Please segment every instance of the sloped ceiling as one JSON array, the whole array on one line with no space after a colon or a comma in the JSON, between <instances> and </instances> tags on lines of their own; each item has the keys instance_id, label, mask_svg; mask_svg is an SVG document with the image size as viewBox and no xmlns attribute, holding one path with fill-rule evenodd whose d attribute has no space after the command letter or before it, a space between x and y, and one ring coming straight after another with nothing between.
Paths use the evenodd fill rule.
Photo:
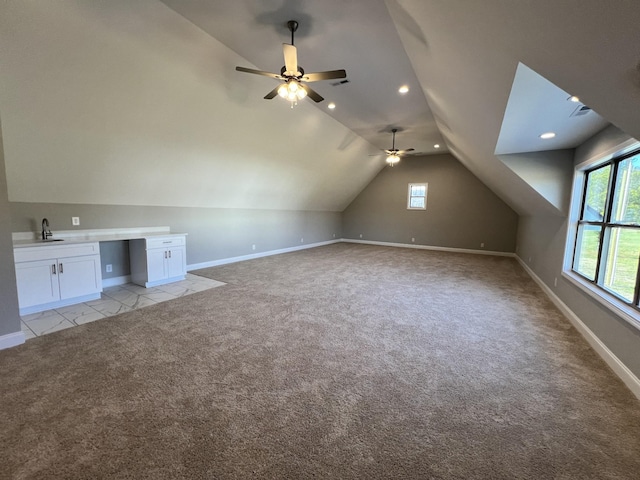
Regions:
<instances>
[{"instance_id":1,"label":"sloped ceiling","mask_svg":"<svg viewBox=\"0 0 640 480\"><path fill-rule=\"evenodd\" d=\"M603 2L599 0L541 0L531 1L485 0L481 2L450 1L390 0L388 4L403 43L441 131L451 152L485 183L521 214L557 213L548 202L494 155L513 80L519 63L523 63L565 91L575 95L609 121L633 137L640 138L640 37L637 32L640 19L640 3L633 1ZM542 132L531 131L533 137Z\"/></svg>"},{"instance_id":2,"label":"sloped ceiling","mask_svg":"<svg viewBox=\"0 0 640 480\"><path fill-rule=\"evenodd\" d=\"M632 1L603 2L599 0L538 0L534 1L484 0L480 3L463 0L355 0L297 1L284 0L229 2L204 2L197 0L162 0L166 4L260 68L276 72L282 62L280 43L287 42L286 19L299 19L301 24L297 42L301 61L316 70L346 67L350 84L337 87L319 83L317 89L338 107L330 115L379 148L388 148L388 131L393 125L403 130L398 138L401 148L412 146L422 153L434 153L433 145L444 136L446 148L520 214L563 213L494 155L504 120L512 123L513 115L504 117L518 65L522 63L563 90L579 96L589 107L631 135L640 137L640 72L636 69L640 58L637 29L640 18L640 3ZM607 122L588 122L590 130L572 133L572 140L557 138L555 147L543 146L540 150L573 148ZM545 122L557 126L559 109L546 108L531 117L531 136L536 138ZM257 96L272 88L271 80L238 78L238 82L251 82ZM522 134L526 126L520 126L518 139L509 146L511 151L529 152L531 143ZM409 97L401 97L396 93L400 83L412 86ZM416 83L424 94L417 96Z\"/></svg>"},{"instance_id":3,"label":"sloped ceiling","mask_svg":"<svg viewBox=\"0 0 640 480\"><path fill-rule=\"evenodd\" d=\"M115 0L108 2L3 2L0 8L0 99L10 200L291 209L343 210L385 164L383 158L367 156L390 146L392 128L398 128L397 146L429 155L448 150L520 214L558 214L558 208L497 157L495 153L518 64L523 64L564 91L576 95L609 122L640 139L640 36L640 3L630 0L607 2L600 0L320 0L142 0L135 2ZM261 99L275 85L272 79L235 72L236 64L277 72L283 63L281 44L291 39L284 23L292 18L301 22L296 37L300 63L307 72L346 68L349 84L335 86L321 81L313 87L328 100L316 105L307 100L292 111L279 99ZM399 85L411 87L408 95L397 94ZM331 112L325 107L332 100L338 107ZM140 183L141 171L148 175L146 183Z\"/></svg>"},{"instance_id":4,"label":"sloped ceiling","mask_svg":"<svg viewBox=\"0 0 640 480\"><path fill-rule=\"evenodd\" d=\"M283 62L282 43L290 43L291 35L286 25L288 20L296 20L299 24L295 37L299 63L307 73L342 68L346 69L348 83L334 86L332 81L317 82L311 86L327 100L316 106L374 145L370 153L391 148L391 129L398 128L397 143L399 148L414 148L416 153L443 153L446 148L387 8L384 0L227 0L206 2L199 0L162 0L165 4L262 70L270 72L279 72ZM234 81L251 87L256 98L261 98L277 85L276 80L234 72ZM398 90L403 84L411 88L407 95L399 95ZM338 106L333 112L326 109L331 101ZM282 101L278 97L269 103Z\"/></svg>"}]
</instances>

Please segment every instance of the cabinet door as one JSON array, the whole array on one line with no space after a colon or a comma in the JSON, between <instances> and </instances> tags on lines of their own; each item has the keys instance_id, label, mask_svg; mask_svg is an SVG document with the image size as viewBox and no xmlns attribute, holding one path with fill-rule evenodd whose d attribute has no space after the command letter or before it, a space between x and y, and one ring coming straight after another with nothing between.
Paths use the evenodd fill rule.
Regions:
<instances>
[{"instance_id":1,"label":"cabinet door","mask_svg":"<svg viewBox=\"0 0 640 480\"><path fill-rule=\"evenodd\" d=\"M180 247L172 247L168 250L167 267L167 274L168 278L183 276L186 274L186 249L184 246Z\"/></svg>"},{"instance_id":2,"label":"cabinet door","mask_svg":"<svg viewBox=\"0 0 640 480\"><path fill-rule=\"evenodd\" d=\"M58 285L58 276L56 259L51 260L46 260L18 263L15 264L18 295L19 307L23 308L57 301L61 298ZM54 265L56 273L54 275Z\"/></svg>"},{"instance_id":3,"label":"cabinet door","mask_svg":"<svg viewBox=\"0 0 640 480\"><path fill-rule=\"evenodd\" d=\"M163 248L159 249L150 249L146 251L147 259L147 282L153 282L167 278L166 261L168 256L167 251Z\"/></svg>"},{"instance_id":4,"label":"cabinet door","mask_svg":"<svg viewBox=\"0 0 640 480\"><path fill-rule=\"evenodd\" d=\"M85 256L65 258L58 260L58 277L60 288L60 298L65 299L87 295L101 291L100 257L95 255Z\"/></svg>"}]
</instances>

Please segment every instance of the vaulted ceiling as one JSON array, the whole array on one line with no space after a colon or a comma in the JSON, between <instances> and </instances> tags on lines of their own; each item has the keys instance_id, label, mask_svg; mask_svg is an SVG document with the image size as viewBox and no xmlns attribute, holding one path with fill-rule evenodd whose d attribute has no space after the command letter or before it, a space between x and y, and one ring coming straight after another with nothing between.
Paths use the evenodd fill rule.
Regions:
<instances>
[{"instance_id":1,"label":"vaulted ceiling","mask_svg":"<svg viewBox=\"0 0 640 480\"><path fill-rule=\"evenodd\" d=\"M632 136L640 139L640 3L633 0L482 0L142 0L104 2L2 2L0 10L0 104L10 201L318 210L342 211L384 165L384 157L369 157L391 146L391 129L398 128L396 147L414 149L426 163L431 155L448 151L521 215L564 213L567 207L561 191L547 196L516 172L540 168L564 185L572 167L571 148L609 122ZM293 19L300 23L295 39L300 64L309 72L345 68L348 83L322 81L312 85L326 100L318 105L306 99L292 111L281 98L261 99L278 84L274 79L234 71L237 65L278 72L283 63L282 44L291 41L285 22ZM575 95L594 112L587 131L571 129L566 96ZM551 144L537 138L547 124L559 133ZM410 87L407 95L397 92L401 84ZM530 150L556 152L532 155Z\"/></svg>"},{"instance_id":2,"label":"vaulted ceiling","mask_svg":"<svg viewBox=\"0 0 640 480\"><path fill-rule=\"evenodd\" d=\"M570 0L538 0L534 1L488 0L477 2L465 0L349 0L297 1L289 0L204 2L200 0L163 0L163 2L262 70L278 71L283 63L281 44L290 41L285 21L293 18L301 23L295 38L300 61L309 72L345 67L349 83L336 85L329 81L313 85L327 100L316 107L324 110L329 102L335 102L336 110L326 112L377 148L390 148L390 128L399 128L398 143L401 148L414 147L417 152L431 154L448 150L520 214L558 213L557 209L520 179L496 154L499 138L510 147L509 153L572 148L611 122L634 137L640 138L640 37L636 31L640 20L640 3L632 1ZM566 93L579 96L582 104L598 112L578 126L566 114ZM274 79L238 74L233 81L245 83L260 97L274 87ZM540 76L542 81L514 84L519 66ZM551 145L539 139L546 125L559 133ZM401 84L411 87L407 95L397 93ZM508 104L513 107L505 118ZM503 122L512 129L503 130Z\"/></svg>"}]
</instances>

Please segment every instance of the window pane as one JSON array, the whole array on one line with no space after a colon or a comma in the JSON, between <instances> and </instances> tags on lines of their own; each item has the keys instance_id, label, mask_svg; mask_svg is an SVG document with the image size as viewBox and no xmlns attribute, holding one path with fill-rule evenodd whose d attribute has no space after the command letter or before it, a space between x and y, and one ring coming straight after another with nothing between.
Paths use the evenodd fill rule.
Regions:
<instances>
[{"instance_id":1,"label":"window pane","mask_svg":"<svg viewBox=\"0 0 640 480\"><path fill-rule=\"evenodd\" d=\"M608 244L604 276L603 281L603 286L619 295L631 303L633 301L640 250L640 230L636 229L613 227L609 232L608 239Z\"/></svg>"},{"instance_id":2,"label":"window pane","mask_svg":"<svg viewBox=\"0 0 640 480\"><path fill-rule=\"evenodd\" d=\"M413 208L425 208L425 198L424 196L422 197L411 197L410 202L410 207Z\"/></svg>"},{"instance_id":3,"label":"window pane","mask_svg":"<svg viewBox=\"0 0 640 480\"><path fill-rule=\"evenodd\" d=\"M411 196L425 196L425 186L423 185L420 185L416 186L411 186Z\"/></svg>"},{"instance_id":4,"label":"window pane","mask_svg":"<svg viewBox=\"0 0 640 480\"><path fill-rule=\"evenodd\" d=\"M608 190L609 177L611 169L611 164L605 166L593 171L588 174L584 208L582 214L582 219L590 221L604 221L606 201Z\"/></svg>"},{"instance_id":5,"label":"window pane","mask_svg":"<svg viewBox=\"0 0 640 480\"><path fill-rule=\"evenodd\" d=\"M616 179L616 187L615 191L612 215L612 221L620 223L631 223L640 224L640 154L625 160L619 163Z\"/></svg>"},{"instance_id":6,"label":"window pane","mask_svg":"<svg viewBox=\"0 0 640 480\"><path fill-rule=\"evenodd\" d=\"M575 255L573 269L591 280L595 280L595 275L597 263L597 257L599 248L601 227L592 225L580 225L578 228L578 235Z\"/></svg>"}]
</instances>

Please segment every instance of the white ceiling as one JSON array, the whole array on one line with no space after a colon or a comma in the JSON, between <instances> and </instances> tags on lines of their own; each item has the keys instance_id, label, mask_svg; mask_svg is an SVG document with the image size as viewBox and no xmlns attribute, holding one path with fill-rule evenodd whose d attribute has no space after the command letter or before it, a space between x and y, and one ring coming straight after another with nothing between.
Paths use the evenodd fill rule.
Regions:
<instances>
[{"instance_id":1,"label":"white ceiling","mask_svg":"<svg viewBox=\"0 0 640 480\"><path fill-rule=\"evenodd\" d=\"M290 43L290 33L286 25L288 20L297 20L299 24L295 37L299 63L308 73L342 68L346 70L349 83L333 86L334 81L321 81L310 86L326 99L317 106L381 150L391 148L392 139L391 128L398 128L396 143L399 149L413 148L419 153L440 153L447 150L384 1L305 0L231 0L206 2L199 0L163 0L164 3L250 62L243 66L278 73L283 64L282 43ZM251 86L257 98L261 98L277 85L277 80L235 72L235 81ZM410 93L401 96L397 89L402 85L409 85ZM332 101L338 106L333 112L326 108ZM434 148L434 144L441 144L440 150ZM284 101L276 97L271 102Z\"/></svg>"},{"instance_id":2,"label":"white ceiling","mask_svg":"<svg viewBox=\"0 0 640 480\"><path fill-rule=\"evenodd\" d=\"M608 122L582 102L571 100L573 96L558 87L523 64L519 64L511 90L495 152L497 155L565 149L576 147L609 125ZM539 136L548 132L556 133L555 137L545 140Z\"/></svg>"},{"instance_id":3,"label":"white ceiling","mask_svg":"<svg viewBox=\"0 0 640 480\"><path fill-rule=\"evenodd\" d=\"M607 123L594 113L581 120L580 128L566 129L566 92L571 92L608 120L631 135L640 138L640 72L636 69L640 56L640 44L637 27L640 22L640 1L540 0L529 2L506 0L385 0L232 0L209 2L198 0L163 0L164 3L243 57L256 68L278 72L283 63L281 45L291 39L285 23L292 18L301 23L295 40L300 62L307 72L346 68L349 84L332 86L330 81L313 84L315 89L327 99L317 107L325 110L330 100L337 104L335 111L324 111L380 149L390 148L391 128L399 128L398 148L415 148L418 153L437 153L433 145L438 143L448 150L520 214L558 213L540 196L525 184L495 156L497 146L500 153L572 147ZM236 72L236 81L250 86L260 98L275 86L275 80ZM538 144L539 131L546 123L560 132L554 143ZM519 64L526 64L533 72L523 81L514 83ZM410 85L410 93L403 97L396 92L400 84ZM559 88L549 99L550 85ZM562 105L544 103L559 98Z\"/></svg>"}]
</instances>

